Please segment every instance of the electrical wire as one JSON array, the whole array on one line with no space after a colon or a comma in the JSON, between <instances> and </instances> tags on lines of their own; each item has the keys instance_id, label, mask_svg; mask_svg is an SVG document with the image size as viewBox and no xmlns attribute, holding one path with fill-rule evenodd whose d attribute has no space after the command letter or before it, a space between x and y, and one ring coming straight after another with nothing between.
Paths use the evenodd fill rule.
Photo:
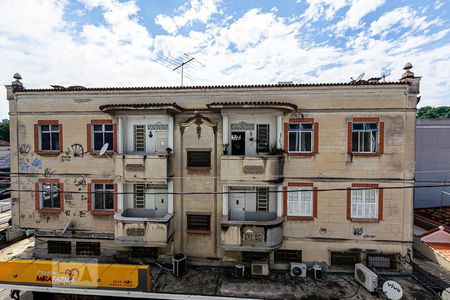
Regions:
<instances>
[{"instance_id":1,"label":"electrical wire","mask_svg":"<svg viewBox=\"0 0 450 300\"><path fill-rule=\"evenodd\" d=\"M275 193L273 194L284 193L311 192L322 192L343 191L366 190L397 190L406 189L427 188L446 187L450 187L450 182L449 184L439 185L422 185L400 186L378 187L355 187L341 188L319 189L310 189L312 188L301 189L273 190L268 190L268 193ZM142 195L142 194L149 195L227 195L237 193L233 191L211 192L141 192L115 192L111 191L106 194L121 195L133 195L137 194ZM11 192L28 192L32 193L41 192L50 192L50 190L34 189L13 189L5 189ZM94 191L70 191L64 190L63 193L78 194L82 194L91 195L97 193ZM255 194L259 192L256 190L252 191L244 190L239 190L238 193L247 194ZM53 190L53 192L57 192L57 190Z\"/></svg>"}]
</instances>

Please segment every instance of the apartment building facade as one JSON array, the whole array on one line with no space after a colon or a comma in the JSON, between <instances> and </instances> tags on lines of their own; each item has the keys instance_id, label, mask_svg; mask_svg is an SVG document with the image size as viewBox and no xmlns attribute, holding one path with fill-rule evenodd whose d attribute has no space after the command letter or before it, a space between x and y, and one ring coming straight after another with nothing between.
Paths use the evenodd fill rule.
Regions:
<instances>
[{"instance_id":1,"label":"apartment building facade","mask_svg":"<svg viewBox=\"0 0 450 300\"><path fill-rule=\"evenodd\" d=\"M398 268L399 258L411 255L413 234L413 190L404 187L414 185L415 151L415 117L420 78L413 75L408 66L400 82L363 81L337 84L297 84L183 87L113 88L56 87L52 89L26 89L18 79L7 87L11 122L11 164L12 176L13 219L15 225L36 235L35 257L40 258L96 257L102 260L126 260L133 257L165 258L179 252L193 259L245 262L264 259L273 264L291 261L324 262L332 269L346 268L356 262L369 261L385 269Z\"/></svg>"}]
</instances>

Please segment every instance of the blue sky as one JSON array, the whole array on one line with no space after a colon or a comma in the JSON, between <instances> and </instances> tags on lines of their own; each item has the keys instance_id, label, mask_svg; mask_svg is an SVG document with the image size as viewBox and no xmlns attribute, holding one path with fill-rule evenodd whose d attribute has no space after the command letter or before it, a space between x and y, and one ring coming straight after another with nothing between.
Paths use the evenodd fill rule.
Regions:
<instances>
[{"instance_id":1,"label":"blue sky","mask_svg":"<svg viewBox=\"0 0 450 300\"><path fill-rule=\"evenodd\" d=\"M11 82L13 73L20 72L25 86L31 88L45 88L51 84L95 86L135 86L180 85L180 75L172 70L176 63L188 57L196 57L187 69L186 85L260 83L275 83L279 81L310 82L346 82L362 73L367 78L385 73L388 81L397 81L401 74L403 65L409 60L413 65L415 74L422 77L422 105L450 105L450 3L443 0L415 1L397 0L284 0L280 1L260 0L233 1L213 0L72 0L2 0L0 4L2 15L0 19L0 78L5 85ZM0 101L0 118L7 117L7 102ZM4 89L0 95L5 100Z\"/></svg>"}]
</instances>

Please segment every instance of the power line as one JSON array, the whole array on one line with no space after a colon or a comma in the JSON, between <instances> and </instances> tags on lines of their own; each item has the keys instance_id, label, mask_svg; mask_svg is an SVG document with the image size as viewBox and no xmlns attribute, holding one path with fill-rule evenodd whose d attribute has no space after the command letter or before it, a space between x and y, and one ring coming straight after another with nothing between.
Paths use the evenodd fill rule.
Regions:
<instances>
[{"instance_id":1,"label":"power line","mask_svg":"<svg viewBox=\"0 0 450 300\"><path fill-rule=\"evenodd\" d=\"M280 191L278 190L268 190L269 193L281 193L304 192L321 192L342 191L365 190L397 190L404 189L425 188L446 187L450 187L450 183L445 185L422 185L402 186L380 187L354 187L342 188L320 189L314 189L310 187L307 187L303 189L288 189ZM120 195L136 194L157 195L220 195L236 193L249 194L255 194L259 191L239 190L240 191L214 192L144 192L140 193L132 192L107 192L107 194ZM6 189L12 192L30 192L34 193L39 192L48 192L51 190L19 189ZM58 192L76 194L95 194L95 191L91 192L85 191L62 191L54 190L51 192Z\"/></svg>"}]
</instances>

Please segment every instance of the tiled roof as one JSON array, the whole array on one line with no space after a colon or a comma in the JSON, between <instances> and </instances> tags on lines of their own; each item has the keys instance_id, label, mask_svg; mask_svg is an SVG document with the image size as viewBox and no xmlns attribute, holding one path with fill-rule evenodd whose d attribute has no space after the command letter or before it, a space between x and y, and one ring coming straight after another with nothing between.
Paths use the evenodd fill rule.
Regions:
<instances>
[{"instance_id":1,"label":"tiled roof","mask_svg":"<svg viewBox=\"0 0 450 300\"><path fill-rule=\"evenodd\" d=\"M447 227L450 227L450 206L445 206L445 207L423 208L421 208L415 209L415 218L419 218L434 224L438 226L443 225Z\"/></svg>"},{"instance_id":2,"label":"tiled roof","mask_svg":"<svg viewBox=\"0 0 450 300\"><path fill-rule=\"evenodd\" d=\"M450 243L425 243L426 245L443 256L447 259L450 260Z\"/></svg>"},{"instance_id":3,"label":"tiled roof","mask_svg":"<svg viewBox=\"0 0 450 300\"><path fill-rule=\"evenodd\" d=\"M110 104L102 105L98 108L103 111L121 110L140 109L166 109L178 111L180 112L184 110L184 109L175 103L137 103L135 104Z\"/></svg>"},{"instance_id":4,"label":"tiled roof","mask_svg":"<svg viewBox=\"0 0 450 300\"><path fill-rule=\"evenodd\" d=\"M36 89L20 89L15 90L16 93L29 92L63 92L86 91L128 91L151 90L201 90L224 89L238 89L261 88L281 88L304 87L340 86L375 86L398 85L407 85L407 82L383 82L373 83L364 81L353 83L298 83L276 84L260 84L238 85L215 85L193 86L172 86L138 87L92 87L88 88L80 86L66 88L60 87L56 88Z\"/></svg>"}]
</instances>

